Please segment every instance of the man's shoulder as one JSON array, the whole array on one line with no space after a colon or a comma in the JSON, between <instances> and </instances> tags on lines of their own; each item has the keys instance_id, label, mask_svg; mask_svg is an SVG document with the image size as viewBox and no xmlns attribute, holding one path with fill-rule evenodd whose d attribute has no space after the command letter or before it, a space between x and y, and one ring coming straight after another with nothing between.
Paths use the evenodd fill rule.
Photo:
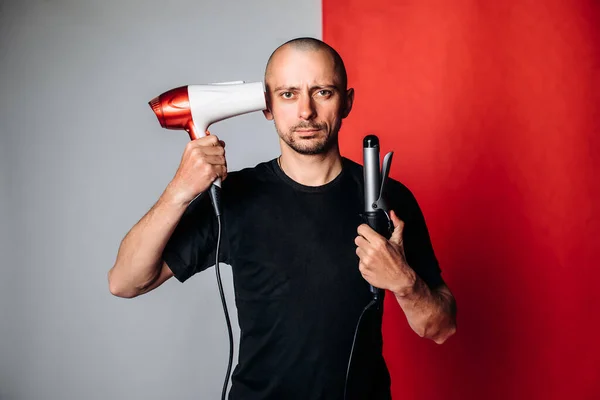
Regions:
<instances>
[{"instance_id":1,"label":"man's shoulder","mask_svg":"<svg viewBox=\"0 0 600 400\"><path fill-rule=\"evenodd\" d=\"M354 173L358 173L357 172L362 174L363 166L360 164L346 157L342 156L342 160L343 168L344 168Z\"/></svg>"},{"instance_id":2,"label":"man's shoulder","mask_svg":"<svg viewBox=\"0 0 600 400\"><path fill-rule=\"evenodd\" d=\"M398 180L390 177L387 186L387 191L392 195L404 198L413 199L414 197L412 192L405 184Z\"/></svg>"},{"instance_id":3,"label":"man's shoulder","mask_svg":"<svg viewBox=\"0 0 600 400\"><path fill-rule=\"evenodd\" d=\"M260 162L259 162L253 166L249 166L230 172L234 176L249 176L258 175L272 170L273 163L276 162L276 159L272 159Z\"/></svg>"},{"instance_id":4,"label":"man's shoulder","mask_svg":"<svg viewBox=\"0 0 600 400\"><path fill-rule=\"evenodd\" d=\"M271 160L260 162L253 166L246 167L233 171L229 171L227 177L223 183L227 182L227 186L233 186L237 187L241 186L245 186L249 184L255 184L261 181L269 180L273 178L273 164L276 159L271 159Z\"/></svg>"},{"instance_id":5,"label":"man's shoulder","mask_svg":"<svg viewBox=\"0 0 600 400\"><path fill-rule=\"evenodd\" d=\"M363 166L360 164L346 157L342 157L342 162L344 174L346 175L346 179L349 179L357 184L362 187L364 181L363 172Z\"/></svg>"}]
</instances>

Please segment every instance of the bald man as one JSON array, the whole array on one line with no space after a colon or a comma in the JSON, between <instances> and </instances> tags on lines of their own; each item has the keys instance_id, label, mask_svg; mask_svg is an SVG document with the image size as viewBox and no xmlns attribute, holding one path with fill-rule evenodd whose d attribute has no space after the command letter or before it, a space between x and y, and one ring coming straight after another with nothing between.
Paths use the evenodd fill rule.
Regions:
<instances>
[{"instance_id":1,"label":"bald man","mask_svg":"<svg viewBox=\"0 0 600 400\"><path fill-rule=\"evenodd\" d=\"M300 38L286 42L272 53L265 70L268 106L264 117L273 121L279 137L281 156L254 166L227 174L224 144L213 135L190 142L185 149L177 172L155 205L131 230L122 241L115 264L109 272L109 289L114 295L131 298L151 291L173 276L181 282L214 265L218 226L206 191L217 177L222 177L222 238L219 260L232 266L237 311L241 332L238 363L232 376L230 399L313 399L342 400L347 385L346 399L390 399L390 378L382 355L381 309L365 317L366 334L361 334L353 353L351 373L345 381L356 326L362 311L371 299L369 284L384 289L395 296L411 328L420 336L442 343L455 332L455 300L443 280L420 208L411 192L399 182L391 179L388 193L395 230L388 241L361 222L363 208L363 175L361 166L341 156L338 144L338 132L353 106L354 90L348 88L344 62L335 50L318 39Z\"/></svg>"}]
</instances>

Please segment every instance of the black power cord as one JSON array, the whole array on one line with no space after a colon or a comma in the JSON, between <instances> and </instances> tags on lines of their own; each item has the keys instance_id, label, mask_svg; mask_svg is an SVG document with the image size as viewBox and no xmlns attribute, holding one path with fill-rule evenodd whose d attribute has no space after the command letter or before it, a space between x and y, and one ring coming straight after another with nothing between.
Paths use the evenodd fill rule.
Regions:
<instances>
[{"instance_id":1,"label":"black power cord","mask_svg":"<svg viewBox=\"0 0 600 400\"><path fill-rule=\"evenodd\" d=\"M218 234L216 250L216 261L215 265L217 281L221 299L225 316L229 338L229 349L230 347L228 366L222 392L221 400L225 400L233 361L233 336L232 329L227 306L223 289L220 272L219 263L219 255L221 238L222 228L220 215L217 215L218 227Z\"/></svg>"},{"instance_id":2,"label":"black power cord","mask_svg":"<svg viewBox=\"0 0 600 400\"><path fill-rule=\"evenodd\" d=\"M344 389L344 400L345 400L347 396L347 392L348 380L351 367L352 359L356 342L356 338L357 338L361 322L364 315L367 310L373 306L378 304L378 300L374 299L366 305L359 317L355 331L348 362L346 375Z\"/></svg>"}]
</instances>

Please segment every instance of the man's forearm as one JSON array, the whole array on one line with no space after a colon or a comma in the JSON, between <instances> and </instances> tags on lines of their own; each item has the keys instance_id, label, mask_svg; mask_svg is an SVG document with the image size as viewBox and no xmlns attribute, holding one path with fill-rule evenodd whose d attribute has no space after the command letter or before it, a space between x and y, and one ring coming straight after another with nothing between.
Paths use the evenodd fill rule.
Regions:
<instances>
[{"instance_id":1,"label":"man's forearm","mask_svg":"<svg viewBox=\"0 0 600 400\"><path fill-rule=\"evenodd\" d=\"M159 276L162 263L162 253L169 239L177 225L186 208L186 204L181 204L173 199L165 192L157 202L131 230L127 233L120 246L115 264L109 272L109 282L110 290L113 294L124 297L132 297L149 285Z\"/></svg>"},{"instance_id":2,"label":"man's forearm","mask_svg":"<svg viewBox=\"0 0 600 400\"><path fill-rule=\"evenodd\" d=\"M456 306L454 298L446 285L442 285L439 289L431 290L426 283L415 274L415 282L411 289L401 293L394 293L399 304L406 316L409 324L414 331L422 337L431 339L440 345L456 331Z\"/></svg>"}]
</instances>

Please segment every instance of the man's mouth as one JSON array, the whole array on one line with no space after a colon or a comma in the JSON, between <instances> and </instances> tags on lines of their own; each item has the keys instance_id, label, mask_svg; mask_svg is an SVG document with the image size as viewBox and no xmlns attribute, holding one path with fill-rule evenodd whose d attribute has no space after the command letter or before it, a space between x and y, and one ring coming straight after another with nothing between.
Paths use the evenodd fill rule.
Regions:
<instances>
[{"instance_id":1,"label":"man's mouth","mask_svg":"<svg viewBox=\"0 0 600 400\"><path fill-rule=\"evenodd\" d=\"M312 133L317 132L321 130L320 128L303 128L299 129L294 130L299 133Z\"/></svg>"}]
</instances>

